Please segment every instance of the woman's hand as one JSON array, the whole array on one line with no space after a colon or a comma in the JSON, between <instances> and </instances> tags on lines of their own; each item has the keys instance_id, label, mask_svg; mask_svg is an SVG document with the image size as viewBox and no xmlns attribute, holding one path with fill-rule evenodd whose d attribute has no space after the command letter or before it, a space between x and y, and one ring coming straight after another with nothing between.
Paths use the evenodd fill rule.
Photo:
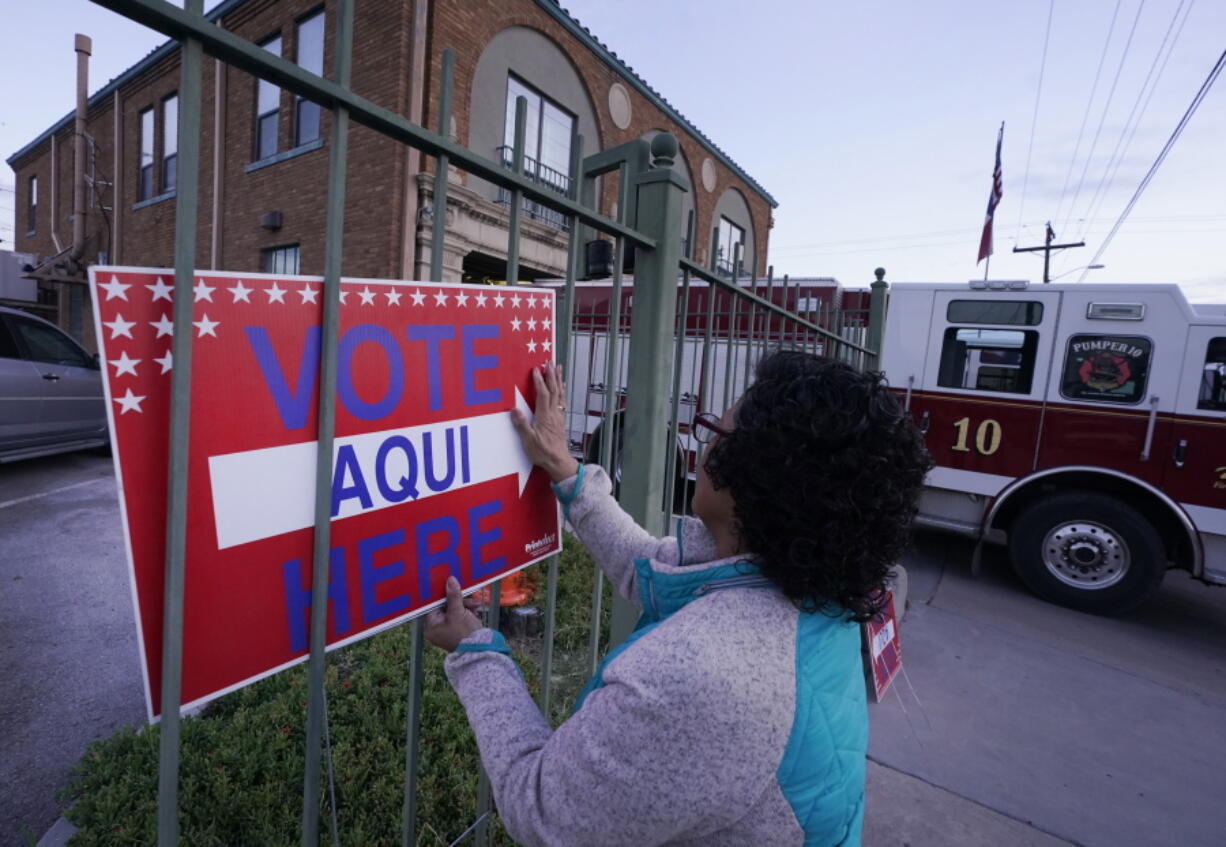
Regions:
<instances>
[{"instance_id":1,"label":"woman's hand","mask_svg":"<svg viewBox=\"0 0 1226 847\"><path fill-rule=\"evenodd\" d=\"M473 611L481 602L474 597L464 598L459 584L454 576L449 576L446 585L446 603L441 607L429 613L425 621L424 634L427 640L448 652L452 652L462 640L483 627L482 623Z\"/></svg>"},{"instance_id":2,"label":"woman's hand","mask_svg":"<svg viewBox=\"0 0 1226 847\"><path fill-rule=\"evenodd\" d=\"M534 418L531 422L517 409L512 410L512 421L520 437L525 451L533 463L543 469L555 483L576 475L579 463L569 453L565 417L565 386L556 363L547 363L532 371L536 395Z\"/></svg>"}]
</instances>

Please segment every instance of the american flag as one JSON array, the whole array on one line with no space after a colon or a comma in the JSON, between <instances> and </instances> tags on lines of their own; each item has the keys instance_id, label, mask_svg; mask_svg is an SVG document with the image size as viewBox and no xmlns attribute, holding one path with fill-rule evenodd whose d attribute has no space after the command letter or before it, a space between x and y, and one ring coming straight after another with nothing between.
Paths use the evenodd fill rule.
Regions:
<instances>
[{"instance_id":1,"label":"american flag","mask_svg":"<svg viewBox=\"0 0 1226 847\"><path fill-rule=\"evenodd\" d=\"M1001 145L1002 147L1004 123L1002 122L997 141L992 186L989 196L984 225L980 241L977 264L993 254L993 232L992 228L994 212L1002 196Z\"/></svg>"}]
</instances>

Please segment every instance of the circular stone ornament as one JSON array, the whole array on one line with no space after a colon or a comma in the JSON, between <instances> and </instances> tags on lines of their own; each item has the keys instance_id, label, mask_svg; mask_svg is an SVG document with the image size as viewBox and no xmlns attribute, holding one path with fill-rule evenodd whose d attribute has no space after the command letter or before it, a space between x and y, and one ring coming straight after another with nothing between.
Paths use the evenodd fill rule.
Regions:
<instances>
[{"instance_id":1,"label":"circular stone ornament","mask_svg":"<svg viewBox=\"0 0 1226 847\"><path fill-rule=\"evenodd\" d=\"M701 167L701 181L704 189L709 193L715 189L716 185L716 172L714 164L711 158L708 157L703 160Z\"/></svg>"},{"instance_id":2,"label":"circular stone ornament","mask_svg":"<svg viewBox=\"0 0 1226 847\"><path fill-rule=\"evenodd\" d=\"M615 82L610 87L608 93L608 108L611 119L617 128L624 130L630 126L632 114L631 100L627 89L620 83Z\"/></svg>"}]
</instances>

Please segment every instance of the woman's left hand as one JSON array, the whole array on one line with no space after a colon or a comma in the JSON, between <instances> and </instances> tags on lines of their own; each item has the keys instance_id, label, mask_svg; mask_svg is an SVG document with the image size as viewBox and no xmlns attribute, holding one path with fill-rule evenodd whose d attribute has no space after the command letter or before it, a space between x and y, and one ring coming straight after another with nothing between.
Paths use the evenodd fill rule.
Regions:
<instances>
[{"instance_id":1,"label":"woman's left hand","mask_svg":"<svg viewBox=\"0 0 1226 847\"><path fill-rule=\"evenodd\" d=\"M425 621L424 634L427 640L448 652L453 652L462 640L483 627L473 610L480 606L480 601L475 597L464 598L459 584L454 576L449 576L446 585L446 601L443 606L429 613Z\"/></svg>"}]
</instances>

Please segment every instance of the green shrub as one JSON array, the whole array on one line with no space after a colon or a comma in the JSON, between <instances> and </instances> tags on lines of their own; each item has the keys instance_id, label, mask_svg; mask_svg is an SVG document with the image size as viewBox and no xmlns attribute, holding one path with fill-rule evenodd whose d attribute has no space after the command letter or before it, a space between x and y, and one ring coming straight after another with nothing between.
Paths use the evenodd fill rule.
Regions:
<instances>
[{"instance_id":1,"label":"green shrub","mask_svg":"<svg viewBox=\"0 0 1226 847\"><path fill-rule=\"evenodd\" d=\"M213 701L200 716L182 720L179 814L181 843L196 845L288 845L300 842L306 701L306 667L302 664ZM404 800L408 671L411 627L403 626L328 654L326 683L339 835L342 843L360 845L401 844ZM152 844L156 841L158 726L136 731L128 729L90 745L61 796L73 804L66 817L80 829L72 845ZM424 646L420 760L416 788L418 845L448 845L474 821L479 759L463 709L442 672L443 652ZM564 718L590 671L588 646L594 566L573 538L560 556L551 719L555 726ZM515 656L534 696L538 689L541 636L514 640ZM321 794L320 843L330 843L326 769ZM538 566L536 605L545 608L545 566ZM511 843L495 819L492 828L495 843ZM609 592L606 583L602 618L607 627Z\"/></svg>"}]
</instances>

